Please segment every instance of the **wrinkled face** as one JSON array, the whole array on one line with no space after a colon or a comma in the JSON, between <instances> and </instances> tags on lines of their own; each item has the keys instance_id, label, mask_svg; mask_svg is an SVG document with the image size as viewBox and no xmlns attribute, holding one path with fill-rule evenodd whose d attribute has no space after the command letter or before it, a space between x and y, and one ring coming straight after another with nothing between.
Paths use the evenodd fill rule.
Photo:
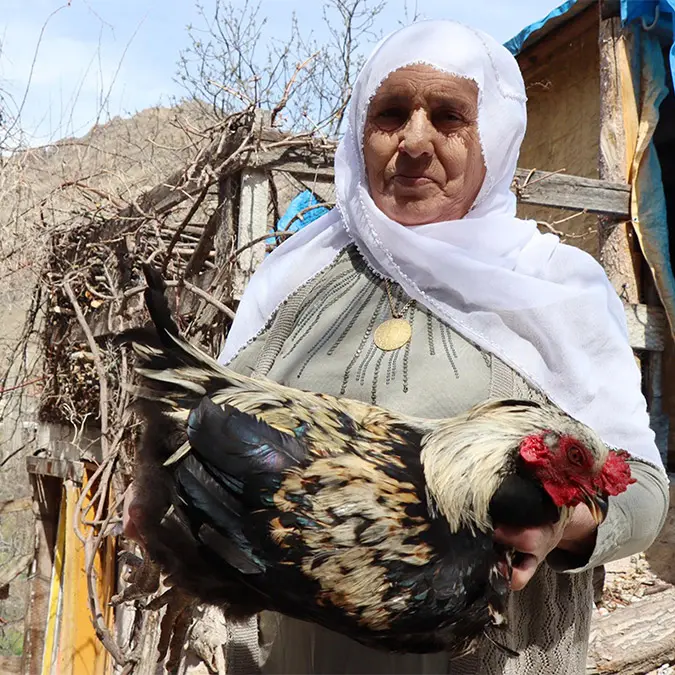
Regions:
<instances>
[{"instance_id":1,"label":"wrinkled face","mask_svg":"<svg viewBox=\"0 0 675 675\"><path fill-rule=\"evenodd\" d=\"M544 488L557 506L572 507L585 502L598 524L602 522L607 506L607 498L621 493L636 480L631 477L630 468L626 461L627 453L623 452L609 451L603 444L592 444L569 435L559 435L550 432L539 435L528 436L520 445L520 456L541 482Z\"/></svg>"},{"instance_id":2,"label":"wrinkled face","mask_svg":"<svg viewBox=\"0 0 675 675\"><path fill-rule=\"evenodd\" d=\"M363 151L370 193L376 205L390 218L403 225L418 225L462 218L471 208L481 188L486 172L481 150L478 129L478 87L472 80L457 77L425 65L413 65L394 71L382 84L371 101L365 123Z\"/></svg>"}]
</instances>

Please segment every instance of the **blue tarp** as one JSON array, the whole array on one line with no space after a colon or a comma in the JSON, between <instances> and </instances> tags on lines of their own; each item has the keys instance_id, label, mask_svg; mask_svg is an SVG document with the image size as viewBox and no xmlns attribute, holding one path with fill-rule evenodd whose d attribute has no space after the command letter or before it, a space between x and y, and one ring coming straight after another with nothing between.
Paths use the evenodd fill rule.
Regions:
<instances>
[{"instance_id":1,"label":"blue tarp","mask_svg":"<svg viewBox=\"0 0 675 675\"><path fill-rule=\"evenodd\" d=\"M317 206L321 203L313 192L309 190L305 190L299 194L292 200L283 216L278 221L275 228L275 232L296 232L303 228L329 211L325 206ZM277 237L272 236L265 241L269 245L275 245ZM279 243L284 240L280 239Z\"/></svg>"},{"instance_id":2,"label":"blue tarp","mask_svg":"<svg viewBox=\"0 0 675 675\"><path fill-rule=\"evenodd\" d=\"M634 21L640 21L646 26L650 26L658 20L660 25L664 24L668 25L673 35L673 39L671 43L670 56L671 76L675 83L675 26L674 22L675 8L675 0L621 0L621 19L624 24Z\"/></svg>"},{"instance_id":3,"label":"blue tarp","mask_svg":"<svg viewBox=\"0 0 675 675\"><path fill-rule=\"evenodd\" d=\"M524 43L528 37L546 25L549 21L565 14L575 5L577 0L569 0L553 10L544 18L526 27L504 45L512 54L517 55L521 50Z\"/></svg>"},{"instance_id":4,"label":"blue tarp","mask_svg":"<svg viewBox=\"0 0 675 675\"><path fill-rule=\"evenodd\" d=\"M675 83L675 0L621 0L620 6L621 18L624 24L637 21L648 27L655 23L657 18L660 26L667 26L673 34L673 38L671 42L670 61L672 77ZM543 28L552 21L566 14L577 5L578 0L568 0L549 13L546 17L526 27L504 45L516 56L522 49L524 44L529 37Z\"/></svg>"},{"instance_id":5,"label":"blue tarp","mask_svg":"<svg viewBox=\"0 0 675 675\"><path fill-rule=\"evenodd\" d=\"M660 14L673 14L673 0L621 0L621 17L623 24L635 20L640 20L645 19L645 24L649 25L653 24L656 18L656 10L659 9Z\"/></svg>"},{"instance_id":6,"label":"blue tarp","mask_svg":"<svg viewBox=\"0 0 675 675\"><path fill-rule=\"evenodd\" d=\"M649 31L641 31L637 33L636 45L640 51L640 60L637 139L631 174L632 191L631 200L631 215L633 224L646 260L651 270L671 327L675 332L675 282L670 255L670 230L660 162L653 141L653 136L659 121L659 112L662 101L668 93L665 64L659 38Z\"/></svg>"}]
</instances>

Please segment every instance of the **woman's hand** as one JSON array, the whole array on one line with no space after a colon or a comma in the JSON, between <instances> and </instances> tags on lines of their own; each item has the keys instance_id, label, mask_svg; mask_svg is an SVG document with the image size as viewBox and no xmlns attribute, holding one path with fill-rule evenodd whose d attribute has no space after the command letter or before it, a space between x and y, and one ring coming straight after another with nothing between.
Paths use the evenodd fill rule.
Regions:
<instances>
[{"instance_id":1,"label":"woman's hand","mask_svg":"<svg viewBox=\"0 0 675 675\"><path fill-rule=\"evenodd\" d=\"M559 548L579 556L588 555L592 552L595 542L597 526L588 508L584 505L578 505L574 510L570 518L566 521L540 527L522 528L507 526L498 526L495 530L494 537L496 541L521 553L514 562L511 584L513 590L521 590L531 580L539 566L554 549Z\"/></svg>"}]
</instances>

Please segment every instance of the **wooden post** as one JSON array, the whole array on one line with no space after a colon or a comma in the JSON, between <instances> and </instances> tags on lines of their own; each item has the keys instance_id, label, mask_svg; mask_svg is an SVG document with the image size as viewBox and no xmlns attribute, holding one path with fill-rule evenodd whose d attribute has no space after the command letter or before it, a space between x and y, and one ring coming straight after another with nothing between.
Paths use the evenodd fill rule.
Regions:
<instances>
[{"instance_id":1,"label":"wooden post","mask_svg":"<svg viewBox=\"0 0 675 675\"><path fill-rule=\"evenodd\" d=\"M661 348L649 351L643 367L644 389L647 393L651 427L655 433L655 441L660 452L664 464L668 467L668 456L671 421L668 411L667 399L664 395L664 377L668 372L665 368L667 360L664 356L664 351L669 342L672 346L672 336L663 310L663 318ZM648 304L652 306L660 305L660 301L654 280L648 270L645 275L644 286L644 295Z\"/></svg>"},{"instance_id":2,"label":"wooden post","mask_svg":"<svg viewBox=\"0 0 675 675\"><path fill-rule=\"evenodd\" d=\"M603 6L607 3L600 3L599 41L601 78L601 115L599 167L601 179L625 183L629 178L629 165L635 148L639 111L634 107L640 90L640 58L638 46L639 28L634 26L622 27L619 17L603 19ZM600 261L618 293L629 303L645 302L652 307L660 304L651 277L644 263L632 225L610 217L599 216L600 244ZM650 415L650 424L656 435L656 441L664 461L668 459L669 417L663 406L663 346L659 349L640 352L636 355L643 374L643 389L646 394ZM631 77L625 77L628 69ZM644 279L640 273L644 269Z\"/></svg>"},{"instance_id":3,"label":"wooden post","mask_svg":"<svg viewBox=\"0 0 675 675\"><path fill-rule=\"evenodd\" d=\"M675 471L675 344L672 334L669 332L662 357L663 361L663 407L666 415L668 415L669 423L666 454L666 467L671 472Z\"/></svg>"},{"instance_id":4,"label":"wooden post","mask_svg":"<svg viewBox=\"0 0 675 675\"><path fill-rule=\"evenodd\" d=\"M41 675L45 632L48 612L53 556L60 506L62 489L60 480L53 477L30 474L33 487L36 522L35 556L29 579L29 601L25 621L23 662L21 672L25 675Z\"/></svg>"},{"instance_id":5,"label":"wooden post","mask_svg":"<svg viewBox=\"0 0 675 675\"><path fill-rule=\"evenodd\" d=\"M214 239L216 274L220 276L226 268L232 268L231 258L237 247L237 234L239 218L239 210L241 183L241 174L237 173L220 178L218 193L218 203L220 215L220 222ZM226 274L224 278L226 285L219 299L224 300L233 298L233 281L230 274Z\"/></svg>"},{"instance_id":6,"label":"wooden post","mask_svg":"<svg viewBox=\"0 0 675 675\"><path fill-rule=\"evenodd\" d=\"M268 221L269 199L269 179L266 171L259 169L245 169L241 176L241 185L237 240L237 249L249 246L238 255L234 287L234 299L240 299L245 287L256 268L264 260L265 250L264 236L269 232Z\"/></svg>"},{"instance_id":7,"label":"wooden post","mask_svg":"<svg viewBox=\"0 0 675 675\"><path fill-rule=\"evenodd\" d=\"M634 44L631 28L622 29L620 18L601 19L599 28L600 72L600 144L599 171L601 179L619 183L626 183L628 179L628 158L633 149L627 146L631 140L626 138L626 126L624 118L624 100L625 92L622 88L619 67L620 59L625 58L631 60ZM599 216L600 261L616 290L625 302L635 304L641 302L640 285L640 260L633 230L630 224L611 217Z\"/></svg>"}]
</instances>

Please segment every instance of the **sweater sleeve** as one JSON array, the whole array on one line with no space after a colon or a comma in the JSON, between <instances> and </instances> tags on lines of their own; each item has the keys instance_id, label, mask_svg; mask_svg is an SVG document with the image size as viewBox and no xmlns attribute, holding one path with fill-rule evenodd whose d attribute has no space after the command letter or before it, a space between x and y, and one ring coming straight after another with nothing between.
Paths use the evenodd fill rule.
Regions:
<instances>
[{"instance_id":1,"label":"sweater sleeve","mask_svg":"<svg viewBox=\"0 0 675 675\"><path fill-rule=\"evenodd\" d=\"M556 548L547 558L547 563L557 572L579 573L645 550L653 543L664 525L669 505L669 478L663 470L639 459L631 458L629 462L632 475L636 480L623 494L610 498L607 515L604 521L598 528L595 545L590 557L582 557Z\"/></svg>"}]
</instances>

